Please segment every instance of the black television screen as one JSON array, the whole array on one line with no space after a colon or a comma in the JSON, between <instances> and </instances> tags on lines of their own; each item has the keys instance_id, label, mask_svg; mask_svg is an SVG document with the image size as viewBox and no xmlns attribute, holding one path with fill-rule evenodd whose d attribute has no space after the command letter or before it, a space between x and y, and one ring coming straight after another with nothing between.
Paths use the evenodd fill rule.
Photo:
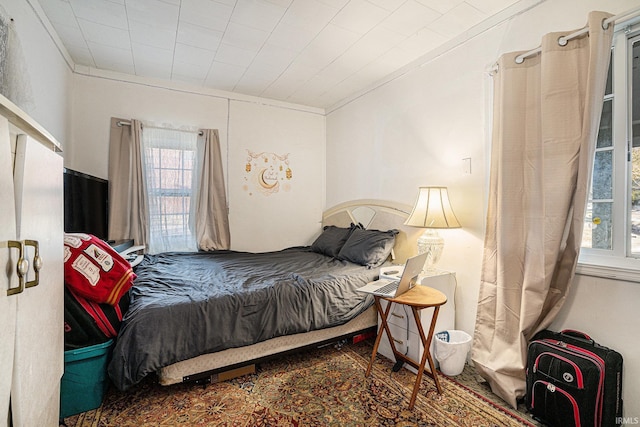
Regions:
<instances>
[{"instance_id":1,"label":"black television screen","mask_svg":"<svg viewBox=\"0 0 640 427\"><path fill-rule=\"evenodd\" d=\"M108 181L91 175L65 168L64 173L64 232L79 232L92 234L104 240L108 239Z\"/></svg>"}]
</instances>

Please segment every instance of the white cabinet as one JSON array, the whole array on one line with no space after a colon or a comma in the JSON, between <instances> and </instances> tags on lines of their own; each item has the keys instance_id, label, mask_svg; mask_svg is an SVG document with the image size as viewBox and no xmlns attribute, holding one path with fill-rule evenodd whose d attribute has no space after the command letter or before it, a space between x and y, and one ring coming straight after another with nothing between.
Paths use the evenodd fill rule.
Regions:
<instances>
[{"instance_id":1,"label":"white cabinet","mask_svg":"<svg viewBox=\"0 0 640 427\"><path fill-rule=\"evenodd\" d=\"M0 426L29 427L58 426L60 380L64 369L63 290L63 241L62 160L59 145L49 134L7 99L0 95L0 266L0 421Z\"/></svg>"},{"instance_id":2,"label":"white cabinet","mask_svg":"<svg viewBox=\"0 0 640 427\"><path fill-rule=\"evenodd\" d=\"M420 361L422 357L423 347L410 307L394 303L387 319L391 334L394 338L396 349L414 360ZM421 284L438 290L445 294L447 301L440 309L434 333L455 328L455 294L456 282L455 273L439 271L430 275L423 275L419 278ZM393 361L395 360L387 335L383 334L379 345L378 352ZM425 333L428 333L434 309L428 308L419 311L420 320ZM432 341L431 348L431 353L437 366L435 355ZM382 309L386 309L387 301L381 300ZM405 364L406 369L416 372L415 368ZM381 278L386 277L383 269L380 274ZM378 316L378 329L382 326Z\"/></svg>"}]
</instances>

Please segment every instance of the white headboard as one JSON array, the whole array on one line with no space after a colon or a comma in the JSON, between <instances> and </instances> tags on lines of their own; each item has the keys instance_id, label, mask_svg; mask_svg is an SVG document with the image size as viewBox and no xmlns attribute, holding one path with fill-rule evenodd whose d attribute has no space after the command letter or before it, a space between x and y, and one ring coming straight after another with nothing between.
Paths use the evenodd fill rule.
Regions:
<instances>
[{"instance_id":1,"label":"white headboard","mask_svg":"<svg viewBox=\"0 0 640 427\"><path fill-rule=\"evenodd\" d=\"M400 232L396 237L396 241L393 252L395 257L393 262L397 264L404 264L408 258L417 254L417 239L423 230L419 228L403 225L411 212L412 206L390 201L369 199L362 199L342 203L327 210L323 213L322 226L331 225L348 228L351 223L360 223L367 229L385 230L396 229Z\"/></svg>"}]
</instances>

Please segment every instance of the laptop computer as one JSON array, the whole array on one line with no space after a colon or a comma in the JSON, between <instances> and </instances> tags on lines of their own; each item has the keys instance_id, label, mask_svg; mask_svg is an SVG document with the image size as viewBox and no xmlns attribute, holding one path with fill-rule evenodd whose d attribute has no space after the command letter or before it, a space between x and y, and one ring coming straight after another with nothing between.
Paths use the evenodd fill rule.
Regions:
<instances>
[{"instance_id":1,"label":"laptop computer","mask_svg":"<svg viewBox=\"0 0 640 427\"><path fill-rule=\"evenodd\" d=\"M428 254L424 253L408 259L406 263L400 280L379 279L364 286L356 290L358 291L380 296L392 298L401 295L413 287L416 283L417 279L423 268Z\"/></svg>"}]
</instances>

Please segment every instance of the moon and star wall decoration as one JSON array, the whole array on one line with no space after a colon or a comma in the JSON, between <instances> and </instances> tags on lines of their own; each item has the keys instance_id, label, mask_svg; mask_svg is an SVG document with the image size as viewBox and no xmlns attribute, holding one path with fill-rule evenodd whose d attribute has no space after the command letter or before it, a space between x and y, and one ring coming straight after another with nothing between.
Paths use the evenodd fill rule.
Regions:
<instances>
[{"instance_id":1,"label":"moon and star wall decoration","mask_svg":"<svg viewBox=\"0 0 640 427\"><path fill-rule=\"evenodd\" d=\"M247 148L247 162L245 166L245 172L243 189L249 193L249 195L253 195L253 190L256 190L263 194L268 195L274 194L280 191L291 191L292 171L289 164L289 153L282 155L270 152L255 153Z\"/></svg>"}]
</instances>

